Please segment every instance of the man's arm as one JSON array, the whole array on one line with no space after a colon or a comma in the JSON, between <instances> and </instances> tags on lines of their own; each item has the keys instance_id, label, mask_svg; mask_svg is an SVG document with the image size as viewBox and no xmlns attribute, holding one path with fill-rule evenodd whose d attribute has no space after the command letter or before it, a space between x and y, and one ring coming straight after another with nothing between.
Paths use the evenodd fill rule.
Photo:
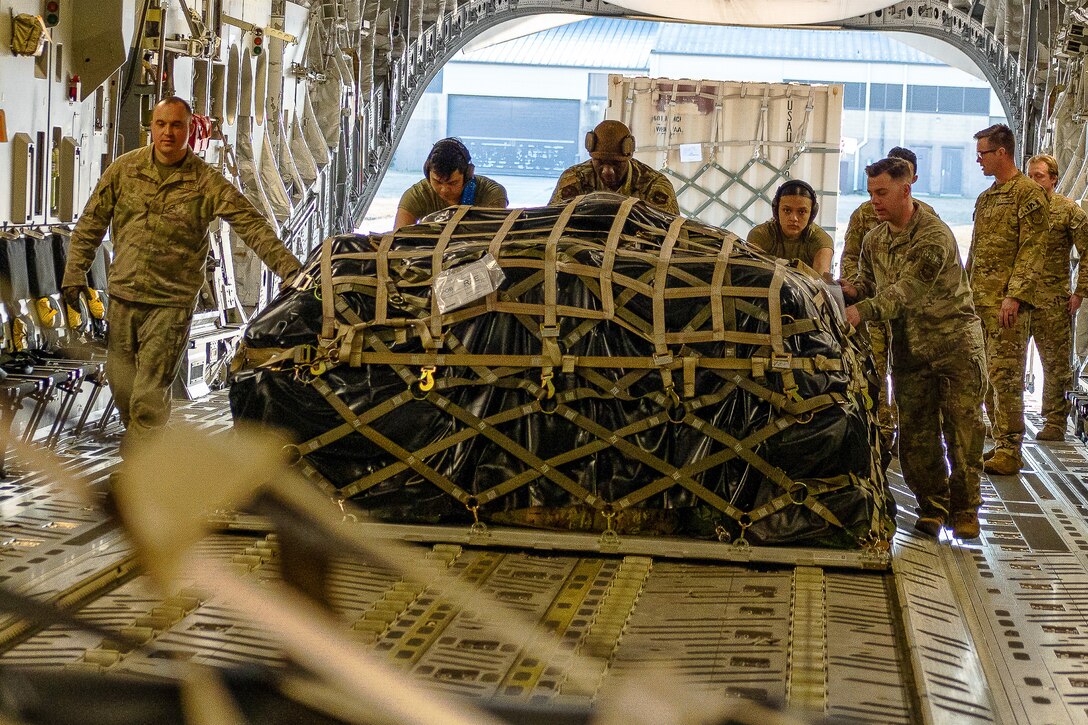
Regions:
<instances>
[{"instance_id":1,"label":"man's arm","mask_svg":"<svg viewBox=\"0 0 1088 725\"><path fill-rule=\"evenodd\" d=\"M872 296L857 304L859 316L863 320L891 320L901 316L906 307L930 296L930 292L944 267L949 261L949 249L938 240L917 244L903 266L895 283L875 290ZM863 268L865 264L865 254L862 258Z\"/></svg>"},{"instance_id":2,"label":"man's arm","mask_svg":"<svg viewBox=\"0 0 1088 725\"><path fill-rule=\"evenodd\" d=\"M579 184L577 176L572 169L567 169L560 176L547 205L553 205L564 204L575 196L579 195L580 191Z\"/></svg>"},{"instance_id":3,"label":"man's arm","mask_svg":"<svg viewBox=\"0 0 1088 725\"><path fill-rule=\"evenodd\" d=\"M858 276L862 243L865 231L861 205L851 214L845 234L843 251L840 260L840 277L846 280L852 280Z\"/></svg>"},{"instance_id":4,"label":"man's arm","mask_svg":"<svg viewBox=\"0 0 1088 725\"><path fill-rule=\"evenodd\" d=\"M119 192L114 183L118 178L116 163L110 165L100 179L72 233L65 269L61 284L62 288L87 286L87 273L93 263L98 249L109 227Z\"/></svg>"},{"instance_id":5,"label":"man's arm","mask_svg":"<svg viewBox=\"0 0 1088 725\"><path fill-rule=\"evenodd\" d=\"M1038 280L1042 272L1045 252L1050 230L1048 204L1043 189L1033 184L1034 189L1025 184L1017 200L1017 210L1018 246L1006 292L1006 299L1011 298L1021 303L1033 304Z\"/></svg>"},{"instance_id":6,"label":"man's arm","mask_svg":"<svg viewBox=\"0 0 1088 725\"><path fill-rule=\"evenodd\" d=\"M651 188L649 202L655 206L666 212L677 215L680 213L677 199L674 187L665 175L658 174Z\"/></svg>"},{"instance_id":7,"label":"man's arm","mask_svg":"<svg viewBox=\"0 0 1088 725\"><path fill-rule=\"evenodd\" d=\"M393 229L395 231L404 226L413 225L419 220L412 212L402 208L398 208L395 218Z\"/></svg>"},{"instance_id":8,"label":"man's arm","mask_svg":"<svg viewBox=\"0 0 1088 725\"><path fill-rule=\"evenodd\" d=\"M300 262L285 246L271 225L243 195L220 174L211 170L212 183L210 185L214 216L225 219L239 236L281 280L289 280L301 267Z\"/></svg>"}]
</instances>

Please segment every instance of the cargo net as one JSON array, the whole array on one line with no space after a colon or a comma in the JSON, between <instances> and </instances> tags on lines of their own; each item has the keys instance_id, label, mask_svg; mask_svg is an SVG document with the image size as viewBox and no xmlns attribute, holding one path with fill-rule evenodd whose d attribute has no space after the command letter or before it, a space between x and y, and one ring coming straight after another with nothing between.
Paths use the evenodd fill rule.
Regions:
<instances>
[{"instance_id":1,"label":"cargo net","mask_svg":"<svg viewBox=\"0 0 1088 725\"><path fill-rule=\"evenodd\" d=\"M277 426L292 439L285 447L310 477L340 499L349 498L386 521L516 525L620 534L674 534L756 544L803 544L852 547L885 544L894 530L894 511L880 460L865 360L847 337L845 320L819 277L754 252L728 232L654 210L640 200L595 193L561 206L514 210L455 207L395 234L333 236L311 254L302 277L251 322L238 355L230 393L233 416Z\"/></svg>"}]
</instances>

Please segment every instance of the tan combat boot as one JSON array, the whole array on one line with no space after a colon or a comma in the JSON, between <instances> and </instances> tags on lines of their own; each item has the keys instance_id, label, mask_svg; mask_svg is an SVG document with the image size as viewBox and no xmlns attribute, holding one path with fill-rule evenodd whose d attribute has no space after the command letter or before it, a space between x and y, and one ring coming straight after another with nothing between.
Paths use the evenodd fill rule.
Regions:
<instances>
[{"instance_id":1,"label":"tan combat boot","mask_svg":"<svg viewBox=\"0 0 1088 725\"><path fill-rule=\"evenodd\" d=\"M915 530L934 538L938 537L941 530L944 524L944 519L938 515L934 514L919 515L914 526Z\"/></svg>"},{"instance_id":2,"label":"tan combat boot","mask_svg":"<svg viewBox=\"0 0 1088 725\"><path fill-rule=\"evenodd\" d=\"M976 511L962 511L952 514L952 526L953 534L956 538L965 540L977 538L980 534L980 527Z\"/></svg>"},{"instance_id":3,"label":"tan combat boot","mask_svg":"<svg viewBox=\"0 0 1088 725\"><path fill-rule=\"evenodd\" d=\"M1022 465L1022 461L1019 455L1005 450L996 450L993 456L984 461L983 470L988 473L999 475L1016 475L1021 469Z\"/></svg>"},{"instance_id":4,"label":"tan combat boot","mask_svg":"<svg viewBox=\"0 0 1088 725\"><path fill-rule=\"evenodd\" d=\"M1036 434L1035 439L1041 441L1065 441L1065 432L1064 428L1055 424L1048 423Z\"/></svg>"}]
</instances>

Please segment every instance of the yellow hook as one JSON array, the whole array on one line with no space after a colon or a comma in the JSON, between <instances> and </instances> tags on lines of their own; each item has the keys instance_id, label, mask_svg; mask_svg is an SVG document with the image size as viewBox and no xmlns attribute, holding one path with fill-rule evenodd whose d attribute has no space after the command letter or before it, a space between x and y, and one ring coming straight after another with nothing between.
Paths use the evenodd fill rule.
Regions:
<instances>
[{"instance_id":1,"label":"yellow hook","mask_svg":"<svg viewBox=\"0 0 1088 725\"><path fill-rule=\"evenodd\" d=\"M549 372L543 372L541 378L541 387L543 391L543 399L552 399L555 395L555 387L552 381L554 376L553 372L547 371Z\"/></svg>"},{"instance_id":2,"label":"yellow hook","mask_svg":"<svg viewBox=\"0 0 1088 725\"><path fill-rule=\"evenodd\" d=\"M419 389L424 392L427 392L433 389L435 384L434 377L434 373L436 369L434 366L425 366L421 368L419 380Z\"/></svg>"}]
</instances>

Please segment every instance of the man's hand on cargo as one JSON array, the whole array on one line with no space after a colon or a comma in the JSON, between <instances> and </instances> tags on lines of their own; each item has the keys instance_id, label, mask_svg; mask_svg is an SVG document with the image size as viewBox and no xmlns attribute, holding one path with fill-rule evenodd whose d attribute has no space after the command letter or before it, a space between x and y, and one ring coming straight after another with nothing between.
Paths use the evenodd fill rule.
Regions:
<instances>
[{"instance_id":1,"label":"man's hand on cargo","mask_svg":"<svg viewBox=\"0 0 1088 725\"><path fill-rule=\"evenodd\" d=\"M844 298L848 301L856 301L858 294L858 290L852 283L845 279L839 279L838 282L843 292Z\"/></svg>"}]
</instances>

